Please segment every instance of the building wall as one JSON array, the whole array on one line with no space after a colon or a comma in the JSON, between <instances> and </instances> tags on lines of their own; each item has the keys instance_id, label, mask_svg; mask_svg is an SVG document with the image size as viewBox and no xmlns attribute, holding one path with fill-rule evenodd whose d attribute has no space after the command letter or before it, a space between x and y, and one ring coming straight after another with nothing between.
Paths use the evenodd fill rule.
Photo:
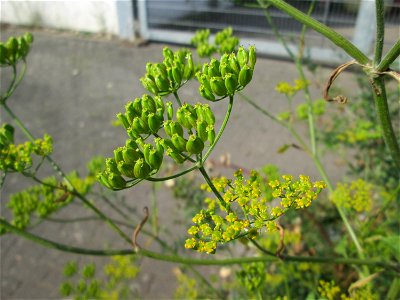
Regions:
<instances>
[{"instance_id":1,"label":"building wall","mask_svg":"<svg viewBox=\"0 0 400 300\"><path fill-rule=\"evenodd\" d=\"M117 35L123 38L133 39L134 35L132 2L128 0L119 1L115 0L104 0L92 1L88 0L74 1L62 0L64 1L19 1L1 0L1 22L19 25L40 26L51 28L72 30L96 33L108 33Z\"/></svg>"}]
</instances>

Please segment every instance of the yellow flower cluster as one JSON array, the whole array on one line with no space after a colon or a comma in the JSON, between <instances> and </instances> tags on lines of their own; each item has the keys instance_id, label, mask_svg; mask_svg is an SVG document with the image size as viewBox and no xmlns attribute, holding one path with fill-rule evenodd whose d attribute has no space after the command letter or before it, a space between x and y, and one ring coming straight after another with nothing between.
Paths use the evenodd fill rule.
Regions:
<instances>
[{"instance_id":1,"label":"yellow flower cluster","mask_svg":"<svg viewBox=\"0 0 400 300\"><path fill-rule=\"evenodd\" d=\"M275 88L276 91L289 97L290 97L294 96L297 92L304 89L309 85L309 81L305 80L297 79L294 81L294 85L289 84L291 83L285 82L279 82Z\"/></svg>"},{"instance_id":2,"label":"yellow flower cluster","mask_svg":"<svg viewBox=\"0 0 400 300\"><path fill-rule=\"evenodd\" d=\"M362 179L358 179L350 183L338 183L336 188L334 192L330 196L332 201L338 205L346 208L355 210L357 212L370 211L372 204L372 199L373 185L367 182Z\"/></svg>"},{"instance_id":3,"label":"yellow flower cluster","mask_svg":"<svg viewBox=\"0 0 400 300\"><path fill-rule=\"evenodd\" d=\"M267 231L272 232L277 230L275 220L286 212L289 208L299 209L308 207L311 203L326 186L325 182L311 182L308 176L300 175L299 180L294 180L292 175L282 175L283 181L278 180L274 180L267 182L270 188L269 193L275 198L281 198L281 204L270 208L267 204L271 201L264 194L265 192L262 185L265 181L256 171L252 171L250 177L246 180L243 176L242 171L238 170L234 175L235 179L231 180L224 177L217 178L213 180L213 184L221 195L225 203L223 206L217 199L210 198L206 198L207 209L203 209L192 218L194 225L187 231L192 237L186 240L185 247L190 249L194 249L200 252L215 253L218 244L223 244L242 237L254 238L260 233L263 228ZM201 187L210 192L212 191L206 184Z\"/></svg>"}]
</instances>

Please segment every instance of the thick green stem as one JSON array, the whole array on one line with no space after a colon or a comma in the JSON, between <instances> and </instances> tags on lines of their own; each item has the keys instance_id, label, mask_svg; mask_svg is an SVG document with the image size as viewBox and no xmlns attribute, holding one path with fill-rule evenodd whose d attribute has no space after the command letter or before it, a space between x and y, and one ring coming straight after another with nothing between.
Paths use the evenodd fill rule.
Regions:
<instances>
[{"instance_id":1,"label":"thick green stem","mask_svg":"<svg viewBox=\"0 0 400 300\"><path fill-rule=\"evenodd\" d=\"M229 102L227 111L224 119L220 129L216 137L214 142L209 148L205 155L204 155L202 160L202 164L204 164L204 163L215 147L223 133L228 122L232 111L233 105L233 96L230 96L229 98Z\"/></svg>"},{"instance_id":2,"label":"thick green stem","mask_svg":"<svg viewBox=\"0 0 400 300\"><path fill-rule=\"evenodd\" d=\"M384 39L384 14L385 16L384 9L384 1L382 0L375 0L376 10L376 38L375 45L374 60L374 64L375 66L379 64L381 62L382 54Z\"/></svg>"},{"instance_id":3,"label":"thick green stem","mask_svg":"<svg viewBox=\"0 0 400 300\"><path fill-rule=\"evenodd\" d=\"M282 0L265 0L286 13L303 24L311 28L320 33L346 52L346 53L352 57L361 64L367 64L369 61L368 57L357 48L357 47L344 37L329 27L305 14L299 10Z\"/></svg>"},{"instance_id":4,"label":"thick green stem","mask_svg":"<svg viewBox=\"0 0 400 300\"><path fill-rule=\"evenodd\" d=\"M376 69L378 72L382 72L387 70L394 61L399 57L400 53L400 38L387 53L379 64Z\"/></svg>"},{"instance_id":5,"label":"thick green stem","mask_svg":"<svg viewBox=\"0 0 400 300\"><path fill-rule=\"evenodd\" d=\"M47 155L49 156L45 156L46 160L50 163L55 171L70 185L72 189L71 193L72 193L100 217L127 242L131 244L131 239L115 224L103 213L94 205L87 199L81 194L78 192L72 183L67 177L66 175L51 157L51 156ZM5 102L1 104L6 111L30 141L34 143L35 139L31 133L19 119L6 104Z\"/></svg>"},{"instance_id":6,"label":"thick green stem","mask_svg":"<svg viewBox=\"0 0 400 300\"><path fill-rule=\"evenodd\" d=\"M372 82L375 104L377 110L380 123L383 132L383 136L386 144L397 167L400 169L400 150L398 142L395 135L391 121L390 116L387 100L386 90L384 80L382 77L372 79Z\"/></svg>"},{"instance_id":7,"label":"thick green stem","mask_svg":"<svg viewBox=\"0 0 400 300\"><path fill-rule=\"evenodd\" d=\"M370 259L366 260L351 258L323 257L311 256L286 256L282 259L272 256L243 257L227 259L199 259L187 257L183 257L182 255L168 255L163 253L159 253L144 249L139 249L137 253L132 249L105 250L81 248L58 243L38 236L20 229L10 224L3 219L0 219L0 226L24 238L40 244L46 247L66 252L87 255L105 256L122 255L140 255L158 260L183 264L194 265L225 265L240 264L254 262L268 262L272 263L283 262L299 262L335 264L369 265L380 267L398 272L400 267L398 263L392 263L379 261Z\"/></svg>"}]
</instances>

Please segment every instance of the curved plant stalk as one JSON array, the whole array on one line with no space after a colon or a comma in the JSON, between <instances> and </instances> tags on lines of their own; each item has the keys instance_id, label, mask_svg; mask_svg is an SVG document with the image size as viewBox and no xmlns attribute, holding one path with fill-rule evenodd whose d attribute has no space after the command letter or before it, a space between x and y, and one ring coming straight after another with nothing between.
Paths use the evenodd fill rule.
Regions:
<instances>
[{"instance_id":1,"label":"curved plant stalk","mask_svg":"<svg viewBox=\"0 0 400 300\"><path fill-rule=\"evenodd\" d=\"M37 243L49 248L55 249L66 252L86 255L103 256L126 255L139 255L167 262L172 262L190 265L225 265L240 264L254 262L267 262L271 263L286 262L304 262L322 264L320 263L333 264L366 265L380 267L384 268L388 271L392 271L400 273L400 265L396 263L383 262L369 259L365 260L352 258L322 257L314 256L283 256L282 259L271 255L265 256L243 257L224 259L200 259L181 256L183 255L170 255L156 252L144 249L140 249L136 252L132 249L124 249L104 250L83 248L57 243L20 229L10 224L4 220L0 218L0 226L26 239Z\"/></svg>"}]
</instances>

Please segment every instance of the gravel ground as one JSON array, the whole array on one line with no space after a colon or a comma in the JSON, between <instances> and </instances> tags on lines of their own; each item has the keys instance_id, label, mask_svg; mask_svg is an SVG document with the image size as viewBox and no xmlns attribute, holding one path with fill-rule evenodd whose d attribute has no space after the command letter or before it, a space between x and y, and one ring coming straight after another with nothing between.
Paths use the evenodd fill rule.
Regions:
<instances>
[{"instance_id":1,"label":"gravel ground","mask_svg":"<svg viewBox=\"0 0 400 300\"><path fill-rule=\"evenodd\" d=\"M160 61L163 45L151 43L140 47L119 41L78 36L73 34L39 31L35 33L35 42L28 60L28 70L25 78L8 104L37 138L47 132L54 137L54 158L66 172L76 170L85 174L85 165L93 155L110 156L114 148L124 143L126 137L121 129L111 126L117 112L122 112L125 102L146 93L138 79L143 75L146 61ZM271 122L243 101L237 99L229 125L210 159L216 159L225 153L230 153L232 162L248 168L256 168L268 163L275 163L282 171L294 174L307 174L318 180L318 174L310 159L303 153L295 149L290 149L284 155L276 153L279 146L293 141L287 131ZM60 299L58 288L63 279L62 267L68 260L77 259L82 262L96 262L100 264L107 262L105 258L82 257L45 248L16 236L6 235L1 237L1 299ZM293 81L296 77L296 67L290 62L260 58L257 63L254 80L244 91L260 105L276 113L285 109L285 100L273 90L278 81ZM98 222L84 222L67 225L56 223L42 223L32 231L46 238L81 247L122 246L117 235L105 226L100 226ZM151 299L171 298L176 285L172 264L145 259L141 261L142 271L133 284L142 298ZM175 237L182 236L185 229L171 223L171 217L179 212L168 189L162 189L158 192L159 224L164 227L173 226ZM118 195L126 198L140 213L142 207L149 203L151 186L145 183ZM2 217L8 215L4 208L10 194L32 183L17 175L8 176L1 194ZM87 215L87 209L79 205L71 205L60 213L59 217L77 217ZM199 98L195 88L185 87L181 93L181 100L192 102ZM343 169L327 157L327 169L334 179L341 177ZM217 119L221 119L225 113L226 106L223 102L213 105ZM12 34L22 33L16 29L2 29L2 41ZM2 91L8 83L9 73L2 70ZM349 80L350 76L345 74L342 81L349 89L353 88ZM325 78L329 70L319 69L320 79ZM320 97L321 91L313 88L313 96ZM51 169L45 168L40 175L51 174ZM10 120L2 111L2 121ZM23 141L21 134L17 134L17 141ZM99 204L106 211L110 210L106 207ZM137 217L132 224L139 222Z\"/></svg>"}]
</instances>

